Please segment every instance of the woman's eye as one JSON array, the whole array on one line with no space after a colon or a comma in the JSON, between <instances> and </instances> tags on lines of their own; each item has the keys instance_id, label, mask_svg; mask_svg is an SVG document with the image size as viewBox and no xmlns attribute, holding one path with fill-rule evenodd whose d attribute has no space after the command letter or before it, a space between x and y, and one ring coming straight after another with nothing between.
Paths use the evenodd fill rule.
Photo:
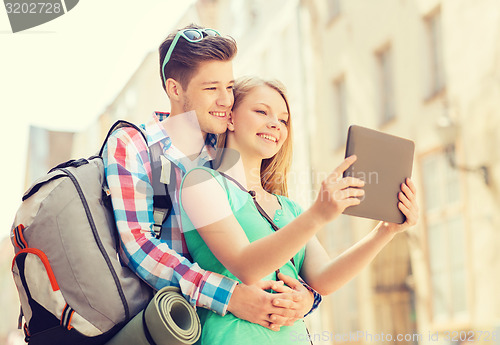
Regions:
<instances>
[{"instance_id":1,"label":"woman's eye","mask_svg":"<svg viewBox=\"0 0 500 345\"><path fill-rule=\"evenodd\" d=\"M288 121L283 119L279 121L286 125L288 124Z\"/></svg>"},{"instance_id":2,"label":"woman's eye","mask_svg":"<svg viewBox=\"0 0 500 345\"><path fill-rule=\"evenodd\" d=\"M227 90L233 90L233 86L229 86L228 85Z\"/></svg>"},{"instance_id":3,"label":"woman's eye","mask_svg":"<svg viewBox=\"0 0 500 345\"><path fill-rule=\"evenodd\" d=\"M215 88L217 87L207 87L209 88L205 88L205 90L212 90L212 91L217 89Z\"/></svg>"},{"instance_id":4,"label":"woman's eye","mask_svg":"<svg viewBox=\"0 0 500 345\"><path fill-rule=\"evenodd\" d=\"M257 113L264 115L266 115L266 111L262 110L256 110Z\"/></svg>"}]
</instances>

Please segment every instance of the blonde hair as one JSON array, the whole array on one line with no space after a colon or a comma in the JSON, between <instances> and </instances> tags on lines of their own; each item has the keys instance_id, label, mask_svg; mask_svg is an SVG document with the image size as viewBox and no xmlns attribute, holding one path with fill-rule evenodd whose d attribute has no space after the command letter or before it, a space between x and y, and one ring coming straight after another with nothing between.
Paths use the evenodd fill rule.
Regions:
<instances>
[{"instance_id":1,"label":"blonde hair","mask_svg":"<svg viewBox=\"0 0 500 345\"><path fill-rule=\"evenodd\" d=\"M270 193L288 196L287 180L287 176L292 160L292 133L291 116L289 116L286 126L288 131L288 135L280 150L272 157L262 161L260 172L260 177L264 190ZM259 77L244 77L236 80L233 87L234 93L234 100L233 111L237 108L248 94L257 87L266 86L278 92L282 97L285 102L288 114L290 115L290 110L285 88L282 83L276 80L266 80ZM226 133L222 133L218 139L218 148L225 148L226 144ZM223 150L219 150L221 153Z\"/></svg>"}]
</instances>

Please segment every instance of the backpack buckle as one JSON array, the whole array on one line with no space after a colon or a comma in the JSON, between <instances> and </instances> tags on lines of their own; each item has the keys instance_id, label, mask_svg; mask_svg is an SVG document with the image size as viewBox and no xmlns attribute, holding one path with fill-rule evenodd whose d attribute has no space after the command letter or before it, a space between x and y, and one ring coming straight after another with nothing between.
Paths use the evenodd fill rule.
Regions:
<instances>
[{"instance_id":1,"label":"backpack buckle","mask_svg":"<svg viewBox=\"0 0 500 345\"><path fill-rule=\"evenodd\" d=\"M161 235L162 226L168 214L169 209L154 209L153 212L153 220L154 218L153 230L157 239L159 239Z\"/></svg>"}]
</instances>

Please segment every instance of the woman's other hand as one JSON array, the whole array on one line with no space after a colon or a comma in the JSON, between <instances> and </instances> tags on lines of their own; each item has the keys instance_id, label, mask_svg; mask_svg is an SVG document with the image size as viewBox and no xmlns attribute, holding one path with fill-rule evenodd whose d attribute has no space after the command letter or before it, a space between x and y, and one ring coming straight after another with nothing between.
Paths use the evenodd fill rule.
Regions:
<instances>
[{"instance_id":1,"label":"woman's other hand","mask_svg":"<svg viewBox=\"0 0 500 345\"><path fill-rule=\"evenodd\" d=\"M417 191L415 186L413 182L410 178L407 178L404 183L401 184L401 190L398 195L399 202L398 203L398 207L405 216L406 218L405 222L401 224L384 222L382 225L386 230L394 234L400 233L417 224L418 220L419 211L416 196Z\"/></svg>"}]
</instances>

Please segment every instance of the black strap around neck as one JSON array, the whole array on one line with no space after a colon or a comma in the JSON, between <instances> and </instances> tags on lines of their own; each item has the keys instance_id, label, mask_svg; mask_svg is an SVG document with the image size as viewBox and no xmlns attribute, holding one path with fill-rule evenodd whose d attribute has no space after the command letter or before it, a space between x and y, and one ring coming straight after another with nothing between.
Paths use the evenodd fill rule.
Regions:
<instances>
[{"instance_id":1,"label":"black strap around neck","mask_svg":"<svg viewBox=\"0 0 500 345\"><path fill-rule=\"evenodd\" d=\"M230 176L224 173L219 171L219 173L227 179L231 181L235 184L243 191L251 195L253 201L256 207L259 212L270 224L274 231L278 231L280 228L276 225L272 219L259 204L256 199L256 192L252 190L248 191L245 187L243 187L240 183ZM293 257L290 260L295 267L295 265ZM280 269L276 270L276 276L278 272L279 274L279 270Z\"/></svg>"},{"instance_id":2,"label":"black strap around neck","mask_svg":"<svg viewBox=\"0 0 500 345\"><path fill-rule=\"evenodd\" d=\"M279 230L279 228L269 216L256 200L256 192L252 190L248 190L244 187L236 180L230 176L224 173L219 171L220 174L237 185L240 189L249 194L250 194L255 205L260 214L267 220L275 231Z\"/></svg>"},{"instance_id":3,"label":"black strap around neck","mask_svg":"<svg viewBox=\"0 0 500 345\"><path fill-rule=\"evenodd\" d=\"M265 211L259 204L256 199L256 192L252 190L249 191L240 184L240 183L230 176L224 173L219 171L220 174L235 184L243 191L250 194L255 205L260 214L269 222L272 227L274 231L276 231L280 229L269 216ZM306 330L309 337L310 343L312 345L313 345L312 339L309 334L309 332L307 327L306 325ZM278 281L278 275L280 271L278 268L275 272L276 281ZM293 256L290 260L291 262L294 266L295 267L294 259Z\"/></svg>"}]
</instances>

